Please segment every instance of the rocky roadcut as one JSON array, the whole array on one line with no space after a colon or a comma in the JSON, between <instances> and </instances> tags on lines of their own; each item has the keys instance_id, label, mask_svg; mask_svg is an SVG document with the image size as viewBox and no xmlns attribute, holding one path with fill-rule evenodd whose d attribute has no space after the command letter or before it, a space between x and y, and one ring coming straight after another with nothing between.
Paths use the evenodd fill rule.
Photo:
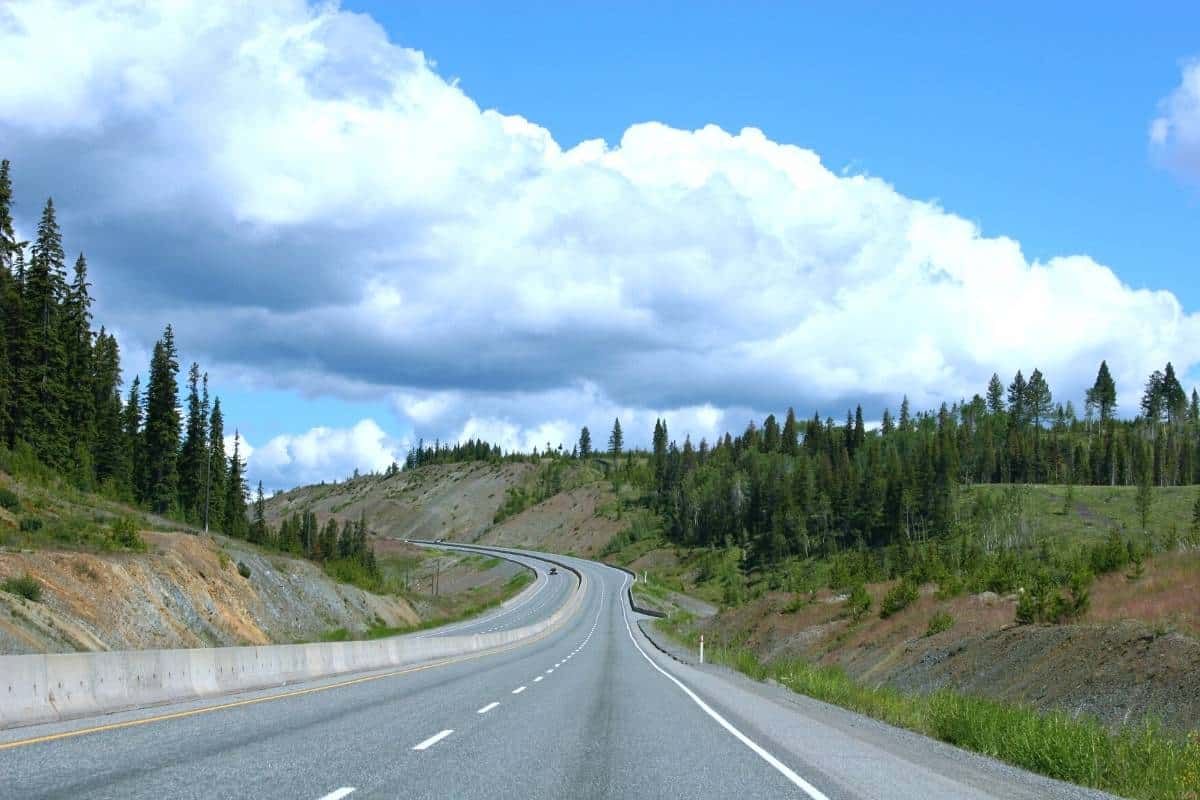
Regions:
<instances>
[{"instance_id":1,"label":"rocky roadcut","mask_svg":"<svg viewBox=\"0 0 1200 800\"><path fill-rule=\"evenodd\" d=\"M97 554L65 552L0 553L0 576L30 574L44 586L40 602L33 603L0 591L0 654L217 646L312 640L335 628L360 630L380 623L396 628L420 621L404 599L376 595L331 580L312 562L260 551L235 541L181 533L146 533L148 552ZM249 569L249 579L238 572L239 562Z\"/></svg>"}]
</instances>

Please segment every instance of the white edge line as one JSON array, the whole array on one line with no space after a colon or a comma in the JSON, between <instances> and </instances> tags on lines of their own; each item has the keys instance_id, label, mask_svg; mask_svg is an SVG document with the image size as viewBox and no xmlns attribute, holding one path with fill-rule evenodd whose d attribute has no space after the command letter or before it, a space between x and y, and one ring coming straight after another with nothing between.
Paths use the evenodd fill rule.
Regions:
<instances>
[{"instance_id":1,"label":"white edge line","mask_svg":"<svg viewBox=\"0 0 1200 800\"><path fill-rule=\"evenodd\" d=\"M342 787L319 798L319 800L340 800L357 790L353 787Z\"/></svg>"},{"instance_id":2,"label":"white edge line","mask_svg":"<svg viewBox=\"0 0 1200 800\"><path fill-rule=\"evenodd\" d=\"M522 692L527 688L523 685L511 691L512 694L518 694Z\"/></svg>"},{"instance_id":3,"label":"white edge line","mask_svg":"<svg viewBox=\"0 0 1200 800\"><path fill-rule=\"evenodd\" d=\"M534 678L534 683L539 682L544 679L542 678L545 676L538 676Z\"/></svg>"},{"instance_id":4,"label":"white edge line","mask_svg":"<svg viewBox=\"0 0 1200 800\"><path fill-rule=\"evenodd\" d=\"M481 708L476 712L479 714L484 714L495 708L499 706L499 702L494 701L488 704Z\"/></svg>"},{"instance_id":5,"label":"white edge line","mask_svg":"<svg viewBox=\"0 0 1200 800\"><path fill-rule=\"evenodd\" d=\"M446 729L428 738L412 748L414 751L423 751L442 740L453 733L453 729Z\"/></svg>"},{"instance_id":6,"label":"white edge line","mask_svg":"<svg viewBox=\"0 0 1200 800\"><path fill-rule=\"evenodd\" d=\"M647 662L656 670L675 684L680 689L707 714L736 738L779 772L792 783L803 791L813 800L830 800L827 796L802 778L790 768L735 727L707 704L688 687L653 661L637 642L629 622L628 616L622 603L622 611L628 634L635 647Z\"/></svg>"}]
</instances>

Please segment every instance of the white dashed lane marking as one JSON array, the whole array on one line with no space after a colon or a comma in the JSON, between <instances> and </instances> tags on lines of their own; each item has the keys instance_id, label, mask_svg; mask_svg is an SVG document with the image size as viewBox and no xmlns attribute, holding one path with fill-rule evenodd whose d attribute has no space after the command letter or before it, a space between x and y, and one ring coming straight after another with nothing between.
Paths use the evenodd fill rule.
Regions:
<instances>
[{"instance_id":1,"label":"white dashed lane marking","mask_svg":"<svg viewBox=\"0 0 1200 800\"><path fill-rule=\"evenodd\" d=\"M477 714L484 714L499 706L499 702L492 702L477 710Z\"/></svg>"},{"instance_id":2,"label":"white dashed lane marking","mask_svg":"<svg viewBox=\"0 0 1200 800\"><path fill-rule=\"evenodd\" d=\"M432 736L411 748L416 751L423 751L431 747L444 739L453 733L453 729L446 729Z\"/></svg>"}]
</instances>

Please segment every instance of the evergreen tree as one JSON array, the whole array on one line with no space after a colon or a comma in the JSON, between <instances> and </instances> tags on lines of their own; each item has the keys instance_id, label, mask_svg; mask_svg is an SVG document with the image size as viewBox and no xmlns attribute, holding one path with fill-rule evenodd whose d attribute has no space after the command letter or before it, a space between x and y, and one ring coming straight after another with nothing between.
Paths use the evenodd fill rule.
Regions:
<instances>
[{"instance_id":1,"label":"evergreen tree","mask_svg":"<svg viewBox=\"0 0 1200 800\"><path fill-rule=\"evenodd\" d=\"M74 267L74 278L67 290L61 321L63 327L61 335L66 361L65 401L72 460L78 471L81 484L91 483L91 467L83 468L84 461L90 461L95 438L96 388L93 384L93 342L90 289L87 277L86 257L80 252Z\"/></svg>"},{"instance_id":2,"label":"evergreen tree","mask_svg":"<svg viewBox=\"0 0 1200 800\"><path fill-rule=\"evenodd\" d=\"M240 435L235 431L234 450L229 460L226 482L225 506L223 511L224 531L227 535L237 538L246 538L248 534L248 525L246 503L247 490L244 475L244 464L240 456Z\"/></svg>"},{"instance_id":3,"label":"evergreen tree","mask_svg":"<svg viewBox=\"0 0 1200 800\"><path fill-rule=\"evenodd\" d=\"M590 433L586 425L581 430L578 444L579 456L584 459L589 459L592 454L592 449Z\"/></svg>"},{"instance_id":4,"label":"evergreen tree","mask_svg":"<svg viewBox=\"0 0 1200 800\"><path fill-rule=\"evenodd\" d=\"M20 355L15 351L21 345L20 320L20 286L12 271L18 247L11 214L12 192L9 160L2 160L0 164L0 441L11 446L14 436L14 405L16 398L17 369Z\"/></svg>"},{"instance_id":5,"label":"evergreen tree","mask_svg":"<svg viewBox=\"0 0 1200 800\"><path fill-rule=\"evenodd\" d=\"M787 456L795 456L798 451L798 447L799 429L794 409L789 407L781 434L781 444L782 452Z\"/></svg>"},{"instance_id":6,"label":"evergreen tree","mask_svg":"<svg viewBox=\"0 0 1200 800\"><path fill-rule=\"evenodd\" d=\"M102 329L96 338L92 360L93 407L95 411L94 462L97 482L114 496L124 499L132 499L131 470L125 438L122 403L120 394L121 380L118 345L115 338Z\"/></svg>"},{"instance_id":7,"label":"evergreen tree","mask_svg":"<svg viewBox=\"0 0 1200 800\"><path fill-rule=\"evenodd\" d=\"M1099 413L1099 420L1103 423L1107 423L1113 416L1117 406L1117 390L1106 362L1102 360L1097 376L1093 385L1086 393L1086 411L1090 416L1094 413Z\"/></svg>"},{"instance_id":8,"label":"evergreen tree","mask_svg":"<svg viewBox=\"0 0 1200 800\"><path fill-rule=\"evenodd\" d=\"M122 464L128 469L128 473L120 476L120 484L131 496L141 497L146 483L145 472L142 403L140 391L140 376L135 375L130 387L127 400L122 411L123 449Z\"/></svg>"},{"instance_id":9,"label":"evergreen tree","mask_svg":"<svg viewBox=\"0 0 1200 800\"><path fill-rule=\"evenodd\" d=\"M204 377L204 399L201 395L201 378L199 365L193 362L189 370L185 433L178 461L179 483L179 506L186 519L202 522L202 510L206 482L208 433L207 428L207 376Z\"/></svg>"},{"instance_id":10,"label":"evergreen tree","mask_svg":"<svg viewBox=\"0 0 1200 800\"><path fill-rule=\"evenodd\" d=\"M1040 371L1035 368L1028 381L1025 391L1025 409L1036 430L1053 414L1053 402L1052 395L1049 385Z\"/></svg>"},{"instance_id":11,"label":"evergreen tree","mask_svg":"<svg viewBox=\"0 0 1200 800\"><path fill-rule=\"evenodd\" d=\"M157 513L166 513L178 504L178 460L180 437L180 416L178 406L177 374L179 369L172 326L168 325L162 337L154 347L146 396L146 411L144 439L145 478L146 482L142 499Z\"/></svg>"},{"instance_id":12,"label":"evergreen tree","mask_svg":"<svg viewBox=\"0 0 1200 800\"><path fill-rule=\"evenodd\" d=\"M993 373L989 381L986 393L986 403L988 413L994 416L999 416L1005 411L1004 400L1004 387L997 373Z\"/></svg>"},{"instance_id":13,"label":"evergreen tree","mask_svg":"<svg viewBox=\"0 0 1200 800\"><path fill-rule=\"evenodd\" d=\"M250 541L261 544L267 542L267 526L265 518L265 498L263 484L259 480L254 505L254 520L250 530ZM311 552L311 546L303 548L307 553Z\"/></svg>"},{"instance_id":14,"label":"evergreen tree","mask_svg":"<svg viewBox=\"0 0 1200 800\"><path fill-rule=\"evenodd\" d=\"M1165 410L1164 383L1165 376L1162 371L1155 370L1149 377L1145 386L1140 406L1143 416L1149 421L1155 423L1162 421Z\"/></svg>"},{"instance_id":15,"label":"evergreen tree","mask_svg":"<svg viewBox=\"0 0 1200 800\"><path fill-rule=\"evenodd\" d=\"M213 403L208 429L209 435L206 463L206 488L205 492L207 515L201 514L206 529L226 530L224 516L227 478L227 463L224 446L223 417L219 397Z\"/></svg>"},{"instance_id":16,"label":"evergreen tree","mask_svg":"<svg viewBox=\"0 0 1200 800\"><path fill-rule=\"evenodd\" d=\"M39 223L30 266L24 285L23 299L26 341L22 344L26 374L17 379L24 393L17 401L24 407L22 436L31 444L37 456L46 464L57 469L66 468L70 450L66 381L67 361L62 334L63 303L66 290L63 246L52 200L48 200Z\"/></svg>"},{"instance_id":17,"label":"evergreen tree","mask_svg":"<svg viewBox=\"0 0 1200 800\"><path fill-rule=\"evenodd\" d=\"M618 463L623 450L623 435L619 419L620 418L616 418L608 442L608 448L609 454L614 458L614 464Z\"/></svg>"},{"instance_id":18,"label":"evergreen tree","mask_svg":"<svg viewBox=\"0 0 1200 800\"><path fill-rule=\"evenodd\" d=\"M910 414L909 402L906 394L902 399L899 415L898 425L901 432L909 432L912 428L912 422Z\"/></svg>"},{"instance_id":19,"label":"evergreen tree","mask_svg":"<svg viewBox=\"0 0 1200 800\"><path fill-rule=\"evenodd\" d=\"M1187 413L1187 396L1177 377L1172 364L1168 362L1163 373L1161 388L1161 403L1168 422L1173 424L1183 422Z\"/></svg>"},{"instance_id":20,"label":"evergreen tree","mask_svg":"<svg viewBox=\"0 0 1200 800\"><path fill-rule=\"evenodd\" d=\"M1027 389L1027 383L1020 370L1018 370L1009 386L1007 396L1008 404L1007 408L1011 426L1018 429L1022 429L1028 420L1026 411Z\"/></svg>"}]
</instances>

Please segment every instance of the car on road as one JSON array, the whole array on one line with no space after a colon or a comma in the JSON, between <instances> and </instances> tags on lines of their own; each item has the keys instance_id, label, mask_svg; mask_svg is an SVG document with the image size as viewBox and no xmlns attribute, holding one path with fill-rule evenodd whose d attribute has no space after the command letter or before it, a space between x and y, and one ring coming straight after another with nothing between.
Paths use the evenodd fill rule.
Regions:
<instances>
[{"instance_id":1,"label":"car on road","mask_svg":"<svg viewBox=\"0 0 1200 800\"><path fill-rule=\"evenodd\" d=\"M549 575L556 575L558 574L557 569L556 567L551 567L549 571Z\"/></svg>"}]
</instances>

